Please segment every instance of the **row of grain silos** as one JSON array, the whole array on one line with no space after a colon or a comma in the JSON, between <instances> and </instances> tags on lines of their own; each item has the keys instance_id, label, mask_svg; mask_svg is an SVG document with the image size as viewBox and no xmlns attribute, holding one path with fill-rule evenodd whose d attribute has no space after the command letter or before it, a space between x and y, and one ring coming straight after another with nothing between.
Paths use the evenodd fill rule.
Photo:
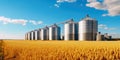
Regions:
<instances>
[{"instance_id":1,"label":"row of grain silos","mask_svg":"<svg viewBox=\"0 0 120 60\"><path fill-rule=\"evenodd\" d=\"M49 27L46 26L46 27L32 31L29 32L25 34L25 40L60 40L60 27L55 24Z\"/></svg>"},{"instance_id":2,"label":"row of grain silos","mask_svg":"<svg viewBox=\"0 0 120 60\"><path fill-rule=\"evenodd\" d=\"M88 15L80 21L78 22L74 22L74 20L72 19L68 21L63 23L64 25L64 33L62 35L63 35L61 39L60 37L61 37L61 33L60 29L61 30L59 26L57 24L51 25L53 26L48 26L47 28L47 26L43 28L29 32L25 35L26 40L62 40L60 39L67 40L72 40L87 41L95 41L111 39L111 36L106 35L108 34L103 35L98 32L98 21L95 19L89 17L89 15Z\"/></svg>"}]
</instances>

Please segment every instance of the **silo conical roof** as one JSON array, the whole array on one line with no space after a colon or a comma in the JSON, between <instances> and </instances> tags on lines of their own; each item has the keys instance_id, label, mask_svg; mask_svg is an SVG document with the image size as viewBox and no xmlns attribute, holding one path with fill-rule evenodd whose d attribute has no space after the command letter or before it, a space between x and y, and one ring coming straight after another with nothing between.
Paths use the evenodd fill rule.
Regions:
<instances>
[{"instance_id":1,"label":"silo conical roof","mask_svg":"<svg viewBox=\"0 0 120 60\"><path fill-rule=\"evenodd\" d=\"M96 20L92 18L87 14L85 18L81 19L84 20Z\"/></svg>"}]
</instances>

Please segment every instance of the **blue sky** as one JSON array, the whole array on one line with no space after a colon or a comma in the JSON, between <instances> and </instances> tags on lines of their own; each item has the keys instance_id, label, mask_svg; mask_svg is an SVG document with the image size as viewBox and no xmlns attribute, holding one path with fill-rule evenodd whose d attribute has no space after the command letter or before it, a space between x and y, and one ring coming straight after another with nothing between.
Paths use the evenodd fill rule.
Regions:
<instances>
[{"instance_id":1,"label":"blue sky","mask_svg":"<svg viewBox=\"0 0 120 60\"><path fill-rule=\"evenodd\" d=\"M29 31L39 28L41 28L47 25L52 25L50 24L62 22L69 19L73 18L75 22L78 22L88 14L93 18L97 19L99 23L99 31L103 33L108 33L112 35L114 35L114 37L120 37L120 4L120 0L110 0L112 1L106 0L0 0L0 39L24 39L24 34ZM115 8L111 8L111 6L113 7Z\"/></svg>"}]
</instances>

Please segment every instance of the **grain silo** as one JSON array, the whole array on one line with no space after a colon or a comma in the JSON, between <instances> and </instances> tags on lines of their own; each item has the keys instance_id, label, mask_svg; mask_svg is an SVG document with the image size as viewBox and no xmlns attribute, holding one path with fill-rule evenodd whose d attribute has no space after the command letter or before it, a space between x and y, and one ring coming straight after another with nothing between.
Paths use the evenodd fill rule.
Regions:
<instances>
[{"instance_id":1,"label":"grain silo","mask_svg":"<svg viewBox=\"0 0 120 60\"><path fill-rule=\"evenodd\" d=\"M65 23L64 28L64 40L77 40L77 39L78 34L77 36L78 32L76 31L78 31L77 27L78 28L77 26L79 25L72 20L74 19L71 19L71 20Z\"/></svg>"},{"instance_id":2,"label":"grain silo","mask_svg":"<svg viewBox=\"0 0 120 60\"><path fill-rule=\"evenodd\" d=\"M49 40L49 29L46 25L46 27L41 29L41 40Z\"/></svg>"},{"instance_id":3,"label":"grain silo","mask_svg":"<svg viewBox=\"0 0 120 60\"><path fill-rule=\"evenodd\" d=\"M31 31L31 40L35 40L35 31Z\"/></svg>"},{"instance_id":4,"label":"grain silo","mask_svg":"<svg viewBox=\"0 0 120 60\"><path fill-rule=\"evenodd\" d=\"M89 41L93 40L92 41L96 40L96 36L98 29L98 24L97 20L90 18L88 14L86 17L79 22L79 39L80 41L84 41L84 40L88 41L91 40Z\"/></svg>"},{"instance_id":5,"label":"grain silo","mask_svg":"<svg viewBox=\"0 0 120 60\"><path fill-rule=\"evenodd\" d=\"M96 41L104 41L104 37L105 39L104 35L103 35L99 32L97 32Z\"/></svg>"},{"instance_id":6,"label":"grain silo","mask_svg":"<svg viewBox=\"0 0 120 60\"><path fill-rule=\"evenodd\" d=\"M35 31L33 31L33 40L35 40L35 35L36 37L35 32Z\"/></svg>"},{"instance_id":7,"label":"grain silo","mask_svg":"<svg viewBox=\"0 0 120 60\"><path fill-rule=\"evenodd\" d=\"M37 39L38 41L37 37L38 33L37 35L37 30L34 30L35 36L34 36L36 41Z\"/></svg>"},{"instance_id":8,"label":"grain silo","mask_svg":"<svg viewBox=\"0 0 120 60\"><path fill-rule=\"evenodd\" d=\"M29 31L27 34L27 40L31 40L29 38Z\"/></svg>"},{"instance_id":9,"label":"grain silo","mask_svg":"<svg viewBox=\"0 0 120 60\"><path fill-rule=\"evenodd\" d=\"M27 33L26 40L29 40L29 33Z\"/></svg>"},{"instance_id":10,"label":"grain silo","mask_svg":"<svg viewBox=\"0 0 120 60\"><path fill-rule=\"evenodd\" d=\"M30 34L30 39L33 40L33 31L31 31Z\"/></svg>"},{"instance_id":11,"label":"grain silo","mask_svg":"<svg viewBox=\"0 0 120 60\"><path fill-rule=\"evenodd\" d=\"M49 27L49 40L60 40L60 27L55 24Z\"/></svg>"},{"instance_id":12,"label":"grain silo","mask_svg":"<svg viewBox=\"0 0 120 60\"><path fill-rule=\"evenodd\" d=\"M29 40L32 40L32 33L30 31L28 36Z\"/></svg>"},{"instance_id":13,"label":"grain silo","mask_svg":"<svg viewBox=\"0 0 120 60\"><path fill-rule=\"evenodd\" d=\"M28 33L26 33L25 36L25 40L29 40L27 38Z\"/></svg>"},{"instance_id":14,"label":"grain silo","mask_svg":"<svg viewBox=\"0 0 120 60\"><path fill-rule=\"evenodd\" d=\"M38 29L37 32L37 40L41 40L41 29Z\"/></svg>"}]
</instances>

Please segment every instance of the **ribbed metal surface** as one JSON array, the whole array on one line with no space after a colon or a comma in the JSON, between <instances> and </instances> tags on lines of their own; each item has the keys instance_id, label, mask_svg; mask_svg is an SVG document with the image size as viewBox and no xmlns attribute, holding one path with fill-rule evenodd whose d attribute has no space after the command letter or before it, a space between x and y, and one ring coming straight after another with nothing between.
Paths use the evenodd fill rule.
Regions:
<instances>
[{"instance_id":1,"label":"ribbed metal surface","mask_svg":"<svg viewBox=\"0 0 120 60\"><path fill-rule=\"evenodd\" d=\"M41 29L38 29L37 32L37 40L41 40Z\"/></svg>"},{"instance_id":2,"label":"ribbed metal surface","mask_svg":"<svg viewBox=\"0 0 120 60\"><path fill-rule=\"evenodd\" d=\"M31 40L35 40L35 31L31 31Z\"/></svg>"},{"instance_id":3,"label":"ribbed metal surface","mask_svg":"<svg viewBox=\"0 0 120 60\"><path fill-rule=\"evenodd\" d=\"M78 23L75 23L75 35L74 33L75 37L75 38L73 39L78 40Z\"/></svg>"},{"instance_id":4,"label":"ribbed metal surface","mask_svg":"<svg viewBox=\"0 0 120 60\"><path fill-rule=\"evenodd\" d=\"M28 31L27 36L27 40L30 40L30 33Z\"/></svg>"},{"instance_id":5,"label":"ribbed metal surface","mask_svg":"<svg viewBox=\"0 0 120 60\"><path fill-rule=\"evenodd\" d=\"M37 30L33 31L35 32L35 40L39 40L37 38L38 33L37 35Z\"/></svg>"},{"instance_id":6,"label":"ribbed metal surface","mask_svg":"<svg viewBox=\"0 0 120 60\"><path fill-rule=\"evenodd\" d=\"M41 30L41 40L49 40L49 28L47 27L43 28Z\"/></svg>"},{"instance_id":7,"label":"ribbed metal surface","mask_svg":"<svg viewBox=\"0 0 120 60\"><path fill-rule=\"evenodd\" d=\"M25 40L27 40L27 32L25 35Z\"/></svg>"},{"instance_id":8,"label":"ribbed metal surface","mask_svg":"<svg viewBox=\"0 0 120 60\"><path fill-rule=\"evenodd\" d=\"M60 27L55 24L56 25L52 25L50 28L49 26L49 40L60 40Z\"/></svg>"},{"instance_id":9,"label":"ribbed metal surface","mask_svg":"<svg viewBox=\"0 0 120 60\"><path fill-rule=\"evenodd\" d=\"M85 40L89 41L87 40L96 40L96 36L98 27L98 22L95 20L88 17L85 18L81 21L79 23L79 40L83 41Z\"/></svg>"},{"instance_id":10,"label":"ribbed metal surface","mask_svg":"<svg viewBox=\"0 0 120 60\"><path fill-rule=\"evenodd\" d=\"M32 34L33 33L29 32L29 40L32 40Z\"/></svg>"},{"instance_id":11,"label":"ribbed metal surface","mask_svg":"<svg viewBox=\"0 0 120 60\"><path fill-rule=\"evenodd\" d=\"M33 32L31 30L31 40L33 40Z\"/></svg>"},{"instance_id":12,"label":"ribbed metal surface","mask_svg":"<svg viewBox=\"0 0 120 60\"><path fill-rule=\"evenodd\" d=\"M79 28L75 26L79 26L72 21L69 22L64 25L64 40L76 40L78 35L77 34L76 32L79 30L76 28Z\"/></svg>"},{"instance_id":13,"label":"ribbed metal surface","mask_svg":"<svg viewBox=\"0 0 120 60\"><path fill-rule=\"evenodd\" d=\"M87 16L79 22L77 23L74 22L73 19L60 23L59 23L56 25L50 26L40 29L33 31L30 32L25 35L25 39L28 40L58 40L62 39L67 40L78 40L78 37L80 41L85 41L83 40L88 41L93 41L97 39L97 40L110 39L111 39L111 37L107 35L104 35L105 37L104 39L103 35L100 34L101 35L97 35L98 27L98 21L94 19L90 18L87 14ZM60 24L64 24L64 35L63 33L62 38L59 37L61 37L60 33L61 35L60 31L60 27L56 26Z\"/></svg>"},{"instance_id":14,"label":"ribbed metal surface","mask_svg":"<svg viewBox=\"0 0 120 60\"><path fill-rule=\"evenodd\" d=\"M27 32L26 40L28 40L28 36L29 34Z\"/></svg>"},{"instance_id":15,"label":"ribbed metal surface","mask_svg":"<svg viewBox=\"0 0 120 60\"><path fill-rule=\"evenodd\" d=\"M96 40L96 36L98 31L98 21L97 20L93 20L93 28L92 26L93 30L93 40L95 41Z\"/></svg>"},{"instance_id":16,"label":"ribbed metal surface","mask_svg":"<svg viewBox=\"0 0 120 60\"><path fill-rule=\"evenodd\" d=\"M40 37L41 33L41 29L38 29L34 31L35 35L35 40L41 40L41 35Z\"/></svg>"},{"instance_id":17,"label":"ribbed metal surface","mask_svg":"<svg viewBox=\"0 0 120 60\"><path fill-rule=\"evenodd\" d=\"M35 40L35 31L33 31L33 40Z\"/></svg>"}]
</instances>

